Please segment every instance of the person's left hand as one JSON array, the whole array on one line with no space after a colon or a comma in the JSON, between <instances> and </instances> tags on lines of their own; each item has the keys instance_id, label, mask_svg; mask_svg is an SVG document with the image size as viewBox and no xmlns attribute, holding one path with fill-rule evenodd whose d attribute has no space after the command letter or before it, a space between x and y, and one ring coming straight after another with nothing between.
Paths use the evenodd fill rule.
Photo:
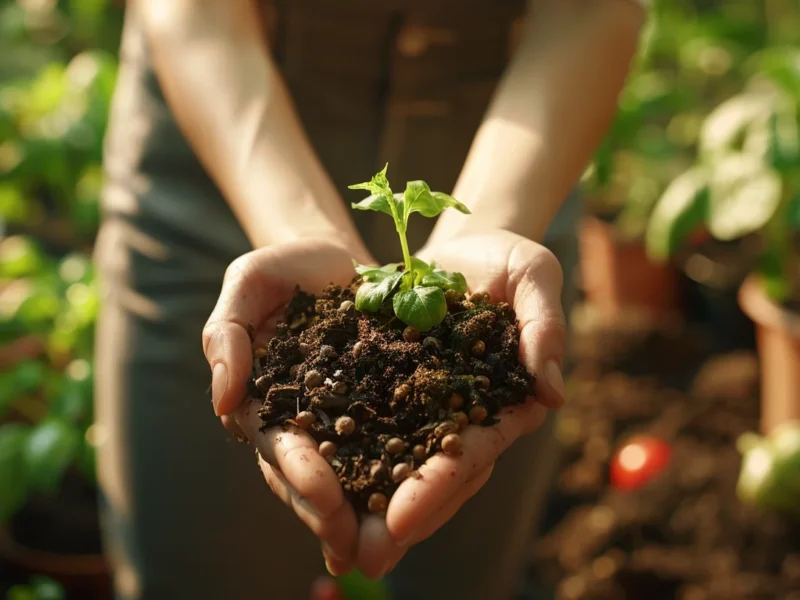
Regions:
<instances>
[{"instance_id":1,"label":"person's left hand","mask_svg":"<svg viewBox=\"0 0 800 600\"><path fill-rule=\"evenodd\" d=\"M361 523L356 564L367 577L380 578L394 567L410 546L430 536L454 515L489 479L496 459L519 437L535 431L543 422L547 407L557 407L564 403L564 385L561 370L566 344L566 327L561 302L562 270L555 256L541 245L504 230L495 230L456 239L418 253L419 258L435 262L444 269L461 272L466 278L471 292L488 291L492 302L507 301L516 311L520 329L520 359L530 372L536 375L536 398L529 397L524 404L505 408L497 415L500 422L491 427L469 426L462 432L463 456L450 458L442 453L435 454L419 470L422 478L408 478L393 495L386 516L367 516Z\"/></svg>"}]
</instances>

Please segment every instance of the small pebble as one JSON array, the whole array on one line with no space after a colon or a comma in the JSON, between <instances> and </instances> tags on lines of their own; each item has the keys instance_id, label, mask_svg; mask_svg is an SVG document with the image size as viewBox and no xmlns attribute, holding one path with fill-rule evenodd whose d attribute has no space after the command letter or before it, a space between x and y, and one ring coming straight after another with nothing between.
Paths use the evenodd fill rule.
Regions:
<instances>
[{"instance_id":1,"label":"small pebble","mask_svg":"<svg viewBox=\"0 0 800 600\"><path fill-rule=\"evenodd\" d=\"M328 345L321 346L319 354L321 358L326 359L334 358L336 355L336 351L332 346Z\"/></svg>"},{"instance_id":2,"label":"small pebble","mask_svg":"<svg viewBox=\"0 0 800 600\"><path fill-rule=\"evenodd\" d=\"M393 395L395 400L402 400L408 397L411 392L411 388L406 384L402 384L395 388Z\"/></svg>"},{"instance_id":3,"label":"small pebble","mask_svg":"<svg viewBox=\"0 0 800 600\"><path fill-rule=\"evenodd\" d=\"M442 438L451 433L454 433L458 431L458 425L453 421L449 420L441 423L436 427L434 431L434 435L438 438Z\"/></svg>"},{"instance_id":4,"label":"small pebble","mask_svg":"<svg viewBox=\"0 0 800 600\"><path fill-rule=\"evenodd\" d=\"M445 298L448 305L454 305L460 302L464 299L464 295L462 293L455 290L445 290Z\"/></svg>"},{"instance_id":5,"label":"small pebble","mask_svg":"<svg viewBox=\"0 0 800 600\"><path fill-rule=\"evenodd\" d=\"M373 479L381 478L385 476L388 470L385 464L382 461L376 460L371 462L370 469L370 474Z\"/></svg>"},{"instance_id":6,"label":"small pebble","mask_svg":"<svg viewBox=\"0 0 800 600\"><path fill-rule=\"evenodd\" d=\"M491 353L486 356L485 360L488 365L495 366L501 364L501 358L499 354Z\"/></svg>"},{"instance_id":7,"label":"small pebble","mask_svg":"<svg viewBox=\"0 0 800 600\"><path fill-rule=\"evenodd\" d=\"M338 434L343 436L347 436L352 434L355 430L356 425L354 420L348 416L341 416L336 420L335 425L335 429Z\"/></svg>"},{"instance_id":8,"label":"small pebble","mask_svg":"<svg viewBox=\"0 0 800 600\"><path fill-rule=\"evenodd\" d=\"M478 340L473 343L470 351L473 357L480 358L484 356L486 349L485 344L482 340Z\"/></svg>"},{"instance_id":9,"label":"small pebble","mask_svg":"<svg viewBox=\"0 0 800 600\"><path fill-rule=\"evenodd\" d=\"M484 391L488 391L490 385L490 381L488 377L481 375L475 377L475 384L477 388Z\"/></svg>"},{"instance_id":10,"label":"small pebble","mask_svg":"<svg viewBox=\"0 0 800 600\"><path fill-rule=\"evenodd\" d=\"M295 378L296 378L301 366L301 365L298 364L291 366L289 371L290 377Z\"/></svg>"},{"instance_id":11,"label":"small pebble","mask_svg":"<svg viewBox=\"0 0 800 600\"><path fill-rule=\"evenodd\" d=\"M398 455L402 453L405 448L405 444L401 438L395 437L388 440L385 445L386 451L393 455Z\"/></svg>"},{"instance_id":12,"label":"small pebble","mask_svg":"<svg viewBox=\"0 0 800 600\"><path fill-rule=\"evenodd\" d=\"M455 411L451 417L452 419L458 427L459 432L468 426L469 420L466 414L462 411Z\"/></svg>"},{"instance_id":13,"label":"small pebble","mask_svg":"<svg viewBox=\"0 0 800 600\"><path fill-rule=\"evenodd\" d=\"M315 370L311 370L306 373L305 377L304 382L307 388L312 389L316 388L322 385L323 381L323 375L319 371Z\"/></svg>"},{"instance_id":14,"label":"small pebble","mask_svg":"<svg viewBox=\"0 0 800 600\"><path fill-rule=\"evenodd\" d=\"M477 425L482 423L486 419L488 415L487 409L481 405L475 405L470 408L469 413L469 419L470 423Z\"/></svg>"},{"instance_id":15,"label":"small pebble","mask_svg":"<svg viewBox=\"0 0 800 600\"><path fill-rule=\"evenodd\" d=\"M448 403L450 409L457 411L464 407L464 399L461 395L456 392L453 392L450 397Z\"/></svg>"},{"instance_id":16,"label":"small pebble","mask_svg":"<svg viewBox=\"0 0 800 600\"><path fill-rule=\"evenodd\" d=\"M301 429L307 430L317 421L317 417L313 412L307 411L300 411L295 418L295 421Z\"/></svg>"},{"instance_id":17,"label":"small pebble","mask_svg":"<svg viewBox=\"0 0 800 600\"><path fill-rule=\"evenodd\" d=\"M402 335L404 341L413 343L418 342L421 336L419 330L412 326L408 326L403 330Z\"/></svg>"},{"instance_id":18,"label":"small pebble","mask_svg":"<svg viewBox=\"0 0 800 600\"><path fill-rule=\"evenodd\" d=\"M322 457L327 459L332 457L336 454L337 450L336 446L333 442L329 441L323 441L319 446L319 453Z\"/></svg>"},{"instance_id":19,"label":"small pebble","mask_svg":"<svg viewBox=\"0 0 800 600\"><path fill-rule=\"evenodd\" d=\"M412 455L415 460L419 461L423 461L427 458L427 454L426 450L424 446L420 444L413 446Z\"/></svg>"},{"instance_id":20,"label":"small pebble","mask_svg":"<svg viewBox=\"0 0 800 600\"><path fill-rule=\"evenodd\" d=\"M461 454L462 450L462 441L460 436L456 433L451 433L444 437L441 442L442 451L449 456L457 456Z\"/></svg>"},{"instance_id":21,"label":"small pebble","mask_svg":"<svg viewBox=\"0 0 800 600\"><path fill-rule=\"evenodd\" d=\"M344 395L348 392L348 387L346 383L341 381L338 381L333 384L331 388L332 392L339 395Z\"/></svg>"},{"instance_id":22,"label":"small pebble","mask_svg":"<svg viewBox=\"0 0 800 600\"><path fill-rule=\"evenodd\" d=\"M261 358L265 357L267 353L267 349L263 347L257 347L259 348L255 348L253 353L256 358Z\"/></svg>"},{"instance_id":23,"label":"small pebble","mask_svg":"<svg viewBox=\"0 0 800 600\"><path fill-rule=\"evenodd\" d=\"M481 304L489 302L489 294L486 292L477 292L470 295L469 300L474 304Z\"/></svg>"},{"instance_id":24,"label":"small pebble","mask_svg":"<svg viewBox=\"0 0 800 600\"><path fill-rule=\"evenodd\" d=\"M422 344L424 348L430 352L437 353L442 352L443 348L442 342L437 338L430 336L424 338Z\"/></svg>"},{"instance_id":25,"label":"small pebble","mask_svg":"<svg viewBox=\"0 0 800 600\"><path fill-rule=\"evenodd\" d=\"M354 345L352 349L353 356L357 358L359 357L362 351L363 347L363 342L359 341L354 344Z\"/></svg>"},{"instance_id":26,"label":"small pebble","mask_svg":"<svg viewBox=\"0 0 800 600\"><path fill-rule=\"evenodd\" d=\"M354 303L350 300L346 300L341 303L339 307L339 311L347 313L353 310L355 307Z\"/></svg>"},{"instance_id":27,"label":"small pebble","mask_svg":"<svg viewBox=\"0 0 800 600\"><path fill-rule=\"evenodd\" d=\"M310 344L306 343L300 343L298 346L298 350L302 356L306 357L310 354L312 347Z\"/></svg>"},{"instance_id":28,"label":"small pebble","mask_svg":"<svg viewBox=\"0 0 800 600\"><path fill-rule=\"evenodd\" d=\"M388 500L386 496L381 493L377 492L372 494L371 494L368 500L368 510L372 513L381 513L385 512L388 506Z\"/></svg>"},{"instance_id":29,"label":"small pebble","mask_svg":"<svg viewBox=\"0 0 800 600\"><path fill-rule=\"evenodd\" d=\"M392 479L396 484L404 480L410 475L411 471L411 467L407 463L403 462L395 465L392 471Z\"/></svg>"},{"instance_id":30,"label":"small pebble","mask_svg":"<svg viewBox=\"0 0 800 600\"><path fill-rule=\"evenodd\" d=\"M260 377L256 380L256 388L263 393L267 393L272 384L272 379L268 376L265 375Z\"/></svg>"}]
</instances>

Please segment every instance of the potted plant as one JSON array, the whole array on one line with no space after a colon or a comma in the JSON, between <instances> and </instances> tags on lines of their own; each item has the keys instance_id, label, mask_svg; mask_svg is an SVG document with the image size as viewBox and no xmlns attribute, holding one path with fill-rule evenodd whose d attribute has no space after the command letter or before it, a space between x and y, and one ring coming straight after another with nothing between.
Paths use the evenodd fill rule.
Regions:
<instances>
[{"instance_id":1,"label":"potted plant","mask_svg":"<svg viewBox=\"0 0 800 600\"><path fill-rule=\"evenodd\" d=\"M490 426L497 421L492 417L505 406L521 403L534 392L534 379L519 361L519 331L514 310L505 302L492 303L486 293L467 294L468 285L462 273L450 273L410 255L406 241L407 220L413 212L431 218L450 207L468 214L468 208L447 194L431 191L425 181L409 181L404 192L395 194L390 188L385 168L366 183L353 186L371 193L353 208L383 212L395 222L404 262L375 267L355 264L356 276L348 287L330 286L316 297L298 289L268 346L254 349L254 365L249 396L258 405L263 427L298 427L309 432L319 444L319 453L329 461L357 512L384 513L393 492L431 456L440 451L449 456L461 455L461 431L469 425Z\"/></svg>"}]
</instances>

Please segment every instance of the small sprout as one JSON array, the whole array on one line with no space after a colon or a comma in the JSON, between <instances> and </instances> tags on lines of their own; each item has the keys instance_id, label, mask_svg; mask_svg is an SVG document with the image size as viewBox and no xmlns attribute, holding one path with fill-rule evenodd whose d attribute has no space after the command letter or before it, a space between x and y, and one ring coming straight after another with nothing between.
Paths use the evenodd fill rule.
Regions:
<instances>
[{"instance_id":1,"label":"small sprout","mask_svg":"<svg viewBox=\"0 0 800 600\"><path fill-rule=\"evenodd\" d=\"M359 357L363 349L363 342L359 341L354 344L354 345L352 349L353 357L358 358Z\"/></svg>"},{"instance_id":2,"label":"small sprout","mask_svg":"<svg viewBox=\"0 0 800 600\"><path fill-rule=\"evenodd\" d=\"M295 421L301 429L307 430L317 421L317 417L313 412L307 411L300 411L295 418Z\"/></svg>"},{"instance_id":3,"label":"small sprout","mask_svg":"<svg viewBox=\"0 0 800 600\"><path fill-rule=\"evenodd\" d=\"M477 404L470 408L469 413L469 420L471 424L477 425L481 424L488 416L487 409L483 405Z\"/></svg>"},{"instance_id":4,"label":"small sprout","mask_svg":"<svg viewBox=\"0 0 800 600\"><path fill-rule=\"evenodd\" d=\"M352 311L355 307L355 305L353 301L349 300L346 300L341 303L339 307L339 311L346 313L348 313Z\"/></svg>"},{"instance_id":5,"label":"small sprout","mask_svg":"<svg viewBox=\"0 0 800 600\"><path fill-rule=\"evenodd\" d=\"M301 365L300 364L296 364L291 367L289 371L290 377L295 378L296 378L301 367Z\"/></svg>"},{"instance_id":6,"label":"small sprout","mask_svg":"<svg viewBox=\"0 0 800 600\"><path fill-rule=\"evenodd\" d=\"M256 380L255 384L259 391L263 393L267 393L273 382L271 378L267 375L263 375Z\"/></svg>"},{"instance_id":7,"label":"small sprout","mask_svg":"<svg viewBox=\"0 0 800 600\"><path fill-rule=\"evenodd\" d=\"M490 385L490 381L488 377L481 375L475 377L474 383L476 387L480 390L484 391L488 391Z\"/></svg>"},{"instance_id":8,"label":"small sprout","mask_svg":"<svg viewBox=\"0 0 800 600\"><path fill-rule=\"evenodd\" d=\"M337 381L331 387L331 391L335 394L340 395L344 395L348 392L348 387L346 383L342 381Z\"/></svg>"},{"instance_id":9,"label":"small sprout","mask_svg":"<svg viewBox=\"0 0 800 600\"><path fill-rule=\"evenodd\" d=\"M481 340L478 340L472 344L470 351L471 355L476 358L481 358L484 356L486 349L485 343Z\"/></svg>"},{"instance_id":10,"label":"small sprout","mask_svg":"<svg viewBox=\"0 0 800 600\"><path fill-rule=\"evenodd\" d=\"M323 458L327 459L331 458L335 455L337 451L337 447L333 442L329 441L323 441L319 446L319 453Z\"/></svg>"},{"instance_id":11,"label":"small sprout","mask_svg":"<svg viewBox=\"0 0 800 600\"><path fill-rule=\"evenodd\" d=\"M315 370L311 370L306 373L304 381L305 384L308 389L314 389L322 385L323 381L323 375L319 371Z\"/></svg>"},{"instance_id":12,"label":"small sprout","mask_svg":"<svg viewBox=\"0 0 800 600\"><path fill-rule=\"evenodd\" d=\"M460 431L466 428L469 423L469 419L467 415L462 411L458 411L453 413L451 417L454 423L458 426L458 430Z\"/></svg>"},{"instance_id":13,"label":"small sprout","mask_svg":"<svg viewBox=\"0 0 800 600\"><path fill-rule=\"evenodd\" d=\"M408 326L403 330L402 335L403 339L407 342L418 342L420 338L420 334L419 330L412 326Z\"/></svg>"},{"instance_id":14,"label":"small sprout","mask_svg":"<svg viewBox=\"0 0 800 600\"><path fill-rule=\"evenodd\" d=\"M451 433L454 433L458 431L458 425L453 421L448 420L441 423L436 427L434 431L434 435L438 438L442 438Z\"/></svg>"},{"instance_id":15,"label":"small sprout","mask_svg":"<svg viewBox=\"0 0 800 600\"><path fill-rule=\"evenodd\" d=\"M397 437L393 437L386 442L385 448L388 453L394 455L398 455L402 453L405 448L405 444L402 439Z\"/></svg>"},{"instance_id":16,"label":"small sprout","mask_svg":"<svg viewBox=\"0 0 800 600\"><path fill-rule=\"evenodd\" d=\"M265 357L267 353L267 349L263 347L258 347L254 349L253 353L256 358L261 358Z\"/></svg>"},{"instance_id":17,"label":"small sprout","mask_svg":"<svg viewBox=\"0 0 800 600\"><path fill-rule=\"evenodd\" d=\"M387 475L388 471L386 465L382 461L378 460L374 460L370 465L370 476L374 479L378 479L383 478Z\"/></svg>"},{"instance_id":18,"label":"small sprout","mask_svg":"<svg viewBox=\"0 0 800 600\"><path fill-rule=\"evenodd\" d=\"M455 411L457 411L463 408L465 402L463 397L457 392L453 392L450 397L448 401L449 408Z\"/></svg>"},{"instance_id":19,"label":"small sprout","mask_svg":"<svg viewBox=\"0 0 800 600\"><path fill-rule=\"evenodd\" d=\"M415 460L420 461L424 461L427 457L427 452L424 446L420 444L418 444L413 447L412 451L412 455Z\"/></svg>"},{"instance_id":20,"label":"small sprout","mask_svg":"<svg viewBox=\"0 0 800 600\"><path fill-rule=\"evenodd\" d=\"M410 386L406 384L402 384L395 388L393 396L395 401L399 401L403 400L409 396L411 392Z\"/></svg>"},{"instance_id":21,"label":"small sprout","mask_svg":"<svg viewBox=\"0 0 800 600\"><path fill-rule=\"evenodd\" d=\"M460 436L456 433L451 433L444 437L441 442L442 451L449 456L459 456L462 452L462 441Z\"/></svg>"},{"instance_id":22,"label":"small sprout","mask_svg":"<svg viewBox=\"0 0 800 600\"><path fill-rule=\"evenodd\" d=\"M345 415L338 418L335 423L335 429L338 434L342 436L348 436L352 434L355 430L356 425L354 420L350 417Z\"/></svg>"},{"instance_id":23,"label":"small sprout","mask_svg":"<svg viewBox=\"0 0 800 600\"><path fill-rule=\"evenodd\" d=\"M401 482L407 478L410 474L412 470L408 463L403 462L394 466L392 473L392 478L393 482L397 483Z\"/></svg>"},{"instance_id":24,"label":"small sprout","mask_svg":"<svg viewBox=\"0 0 800 600\"><path fill-rule=\"evenodd\" d=\"M351 204L354 209L383 212L393 218L400 241L404 262L377 267L355 264L356 271L364 279L357 292L355 303L357 310L376 313L391 295L394 314L406 324L424 332L441 322L447 313L445 291L451 289L464 293L467 288L465 278L459 273L449 273L410 256L406 235L409 216L417 212L428 218L435 217L448 207L452 207L466 214L470 214L467 207L447 194L432 191L424 181L409 181L403 194L394 194L385 175L388 165L368 182L352 185L349 189L364 189L372 194L360 202Z\"/></svg>"},{"instance_id":25,"label":"small sprout","mask_svg":"<svg viewBox=\"0 0 800 600\"><path fill-rule=\"evenodd\" d=\"M328 345L321 346L319 354L322 359L328 359L336 357L336 351L332 346Z\"/></svg>"},{"instance_id":26,"label":"small sprout","mask_svg":"<svg viewBox=\"0 0 800 600\"><path fill-rule=\"evenodd\" d=\"M426 336L423 341L423 347L427 350L432 353L441 353L443 349L442 342L438 339L431 336Z\"/></svg>"},{"instance_id":27,"label":"small sprout","mask_svg":"<svg viewBox=\"0 0 800 600\"><path fill-rule=\"evenodd\" d=\"M369 496L368 503L368 510L372 513L382 513L386 511L388 507L388 500L385 494L379 492L375 492Z\"/></svg>"}]
</instances>

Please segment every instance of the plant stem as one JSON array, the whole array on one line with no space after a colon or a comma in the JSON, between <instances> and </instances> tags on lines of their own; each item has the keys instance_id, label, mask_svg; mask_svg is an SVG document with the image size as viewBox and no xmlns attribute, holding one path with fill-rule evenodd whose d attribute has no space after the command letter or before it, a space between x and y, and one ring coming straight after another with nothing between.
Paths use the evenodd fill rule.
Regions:
<instances>
[{"instance_id":1,"label":"plant stem","mask_svg":"<svg viewBox=\"0 0 800 600\"><path fill-rule=\"evenodd\" d=\"M401 246L403 255L405 270L410 271L412 270L411 259L408 247L405 226L397 211L397 206L393 196L391 193L388 197L389 203L395 223L397 232L400 238Z\"/></svg>"}]
</instances>

